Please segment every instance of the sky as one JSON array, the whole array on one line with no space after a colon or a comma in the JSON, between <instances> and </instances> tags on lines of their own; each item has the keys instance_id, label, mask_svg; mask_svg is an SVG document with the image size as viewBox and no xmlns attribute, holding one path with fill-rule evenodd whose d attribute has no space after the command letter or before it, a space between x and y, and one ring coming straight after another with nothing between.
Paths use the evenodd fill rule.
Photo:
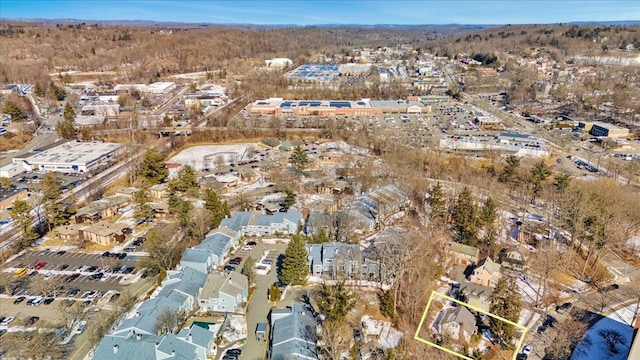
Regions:
<instances>
[{"instance_id":1,"label":"sky","mask_svg":"<svg viewBox=\"0 0 640 360\"><path fill-rule=\"evenodd\" d=\"M520 0L458 0L438 1L424 0L420 1L338 0L327 1L313 0L300 1L296 0L253 1L179 0L170 1L156 0L113 0L109 1L77 0L0 0L0 19L31 19L36 18L55 19L70 18L86 20L142 20L230 24L259 24L263 25L284 24L307 25L337 24L511 24L554 23L580 21L607 21L640 20L640 0L599 1L595 0L540 0L536 1Z\"/></svg>"}]
</instances>

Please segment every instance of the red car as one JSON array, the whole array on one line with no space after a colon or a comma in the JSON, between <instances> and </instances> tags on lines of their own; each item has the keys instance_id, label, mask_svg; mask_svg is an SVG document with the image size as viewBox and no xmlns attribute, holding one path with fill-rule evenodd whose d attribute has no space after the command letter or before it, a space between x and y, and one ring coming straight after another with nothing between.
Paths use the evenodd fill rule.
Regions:
<instances>
[{"instance_id":1,"label":"red car","mask_svg":"<svg viewBox=\"0 0 640 360\"><path fill-rule=\"evenodd\" d=\"M45 267L47 263L45 262L40 262L35 265L34 270L39 270Z\"/></svg>"},{"instance_id":2,"label":"red car","mask_svg":"<svg viewBox=\"0 0 640 360\"><path fill-rule=\"evenodd\" d=\"M237 257L232 259L229 261L229 263L234 265L238 265L242 262L242 258L241 257Z\"/></svg>"}]
</instances>

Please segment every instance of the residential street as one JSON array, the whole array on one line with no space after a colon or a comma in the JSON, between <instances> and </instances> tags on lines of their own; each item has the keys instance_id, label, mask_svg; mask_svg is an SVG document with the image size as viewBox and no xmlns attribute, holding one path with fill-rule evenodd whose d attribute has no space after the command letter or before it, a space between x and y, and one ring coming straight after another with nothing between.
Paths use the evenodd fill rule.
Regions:
<instances>
[{"instance_id":1,"label":"residential street","mask_svg":"<svg viewBox=\"0 0 640 360\"><path fill-rule=\"evenodd\" d=\"M251 251L241 250L236 251L235 256L239 256L243 258L243 264L236 267L236 271L241 271L242 267L248 256L252 256L258 264L261 261L265 252L269 252L264 258L272 260L274 265L271 271L268 275L257 275L256 286L249 303L247 309L246 317L247 321L247 341L243 349L240 360L261 360L265 358L268 345L268 339L257 341L255 335L255 331L257 323L262 322L268 323L268 315L270 310L274 305L267 301L268 290L271 285L278 280L276 267L279 255L285 253L286 245L282 244L274 245L258 243Z\"/></svg>"}]
</instances>

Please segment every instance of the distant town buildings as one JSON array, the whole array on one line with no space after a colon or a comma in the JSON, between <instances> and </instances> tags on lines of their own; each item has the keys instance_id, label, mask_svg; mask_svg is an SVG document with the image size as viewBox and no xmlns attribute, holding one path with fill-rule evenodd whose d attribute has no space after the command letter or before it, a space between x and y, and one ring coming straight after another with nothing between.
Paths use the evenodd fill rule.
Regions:
<instances>
[{"instance_id":1,"label":"distant town buildings","mask_svg":"<svg viewBox=\"0 0 640 360\"><path fill-rule=\"evenodd\" d=\"M381 115L387 113L394 114L416 114L427 113L431 111L431 107L419 101L409 101L405 100L389 101L376 101L368 99L362 99L358 101L334 100L286 100L282 98L270 98L263 100L259 100L253 103L250 108L250 112L254 114L274 115L279 116L288 114L304 116L314 115L325 116L346 116Z\"/></svg>"}]
</instances>

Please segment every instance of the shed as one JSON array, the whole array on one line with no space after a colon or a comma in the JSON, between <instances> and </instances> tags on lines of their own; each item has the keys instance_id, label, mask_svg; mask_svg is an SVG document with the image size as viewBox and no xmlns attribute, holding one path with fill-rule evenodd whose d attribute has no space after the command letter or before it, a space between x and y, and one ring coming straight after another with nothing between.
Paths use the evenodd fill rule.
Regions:
<instances>
[{"instance_id":1,"label":"shed","mask_svg":"<svg viewBox=\"0 0 640 360\"><path fill-rule=\"evenodd\" d=\"M259 340L266 339L266 337L267 323L262 322L258 322L260 323L257 323L255 332L256 340L261 341Z\"/></svg>"}]
</instances>

